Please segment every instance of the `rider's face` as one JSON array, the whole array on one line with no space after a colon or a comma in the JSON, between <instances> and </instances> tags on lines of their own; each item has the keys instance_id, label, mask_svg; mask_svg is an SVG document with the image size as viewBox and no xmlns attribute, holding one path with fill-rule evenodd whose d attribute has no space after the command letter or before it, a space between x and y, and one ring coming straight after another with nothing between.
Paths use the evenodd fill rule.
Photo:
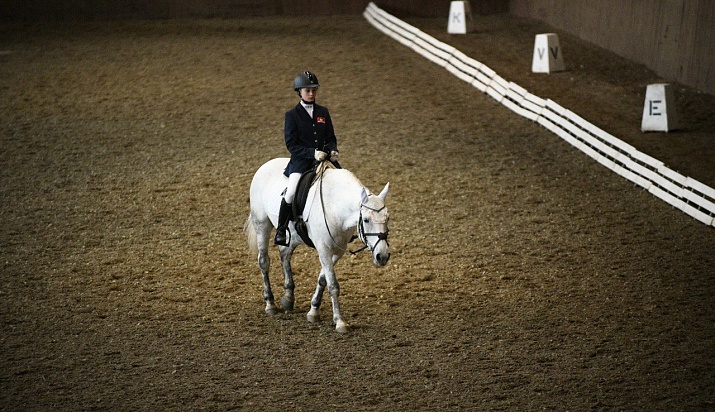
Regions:
<instances>
[{"instance_id":1,"label":"rider's face","mask_svg":"<svg viewBox=\"0 0 715 412\"><path fill-rule=\"evenodd\" d=\"M319 88L316 87L312 88L304 88L300 89L300 95L303 100L307 102L314 102L317 94L318 89Z\"/></svg>"}]
</instances>

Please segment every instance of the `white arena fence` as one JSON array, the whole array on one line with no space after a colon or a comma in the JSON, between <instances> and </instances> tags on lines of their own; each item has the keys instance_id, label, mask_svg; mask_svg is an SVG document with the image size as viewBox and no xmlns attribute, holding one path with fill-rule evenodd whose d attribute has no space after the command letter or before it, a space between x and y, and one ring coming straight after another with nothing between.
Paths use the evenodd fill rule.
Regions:
<instances>
[{"instance_id":1,"label":"white arena fence","mask_svg":"<svg viewBox=\"0 0 715 412\"><path fill-rule=\"evenodd\" d=\"M593 125L576 114L549 99L543 99L530 93L515 83L507 81L485 65L414 27L387 13L370 2L363 14L364 18L377 29L431 61L443 67L452 74L493 98L514 112L543 126L606 167L705 224L715 227L715 189L689 177L684 176L670 169L663 163Z\"/></svg>"}]
</instances>

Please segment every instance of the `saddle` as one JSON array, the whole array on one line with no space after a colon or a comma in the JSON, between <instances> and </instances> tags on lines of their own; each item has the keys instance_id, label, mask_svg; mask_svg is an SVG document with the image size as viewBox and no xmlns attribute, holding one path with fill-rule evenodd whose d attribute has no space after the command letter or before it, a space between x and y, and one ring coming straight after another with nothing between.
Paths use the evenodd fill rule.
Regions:
<instances>
[{"instance_id":1,"label":"saddle","mask_svg":"<svg viewBox=\"0 0 715 412\"><path fill-rule=\"evenodd\" d=\"M296 193L292 206L292 218L296 231L308 247L315 248L315 246L309 237L307 231L307 226L303 218L303 212L305 208L309 192L314 183L318 181L327 168L336 168L330 161L325 161L319 163L314 167L302 174L297 186Z\"/></svg>"}]
</instances>

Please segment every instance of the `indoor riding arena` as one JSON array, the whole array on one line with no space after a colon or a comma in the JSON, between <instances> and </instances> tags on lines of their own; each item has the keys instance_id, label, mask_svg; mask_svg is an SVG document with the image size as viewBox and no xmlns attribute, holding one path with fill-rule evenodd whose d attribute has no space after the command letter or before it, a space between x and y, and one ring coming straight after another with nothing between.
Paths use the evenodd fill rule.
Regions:
<instances>
[{"instance_id":1,"label":"indoor riding arena","mask_svg":"<svg viewBox=\"0 0 715 412\"><path fill-rule=\"evenodd\" d=\"M523 116L382 32L362 15L368 2L349 1L340 10L320 9L327 1L208 1L181 8L182 0L156 1L152 9L132 1L68 2L14 1L0 16L0 350L0 411L443 411L706 411L715 409L715 226L701 220L697 219L608 168L539 123ZM395 17L491 68L499 76L563 107L685 177L715 188L715 94L711 80L691 82L698 67L691 64L672 75L545 19L548 5L600 4L599 12L620 15L634 10L609 10L605 3L528 0L471 1L475 29L463 35L446 32L451 2L403 1L374 2ZM347 333L336 333L327 293L318 324L305 319L321 268L315 250L301 245L294 254L295 309L267 316L257 256L248 247L244 226L249 210L249 187L255 171L269 159L289 156L284 141L284 114L299 102L292 85L297 72L311 70L320 80L319 103L329 108L340 148L340 163L376 194L388 183L390 261L383 267L374 267L369 251L344 255L336 266L342 315L350 325ZM647 85L671 83L680 126L667 132L641 132ZM532 73L535 34L558 33L565 71ZM284 292L277 246L271 246L271 281L278 298ZM714 25L690 33L712 52ZM711 2L700 2L700 16L715 16ZM652 0L653 5L697 2ZM713 53L696 61L710 65Z\"/></svg>"}]
</instances>

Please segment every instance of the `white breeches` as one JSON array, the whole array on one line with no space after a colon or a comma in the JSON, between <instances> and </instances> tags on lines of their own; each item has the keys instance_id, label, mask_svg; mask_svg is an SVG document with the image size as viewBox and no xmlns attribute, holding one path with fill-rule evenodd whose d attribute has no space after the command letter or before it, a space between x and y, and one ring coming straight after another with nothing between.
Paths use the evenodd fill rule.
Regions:
<instances>
[{"instance_id":1,"label":"white breeches","mask_svg":"<svg viewBox=\"0 0 715 412\"><path fill-rule=\"evenodd\" d=\"M295 194L296 194L297 186L301 176L301 173L291 173L288 178L287 188L284 197L286 203L292 204Z\"/></svg>"}]
</instances>

